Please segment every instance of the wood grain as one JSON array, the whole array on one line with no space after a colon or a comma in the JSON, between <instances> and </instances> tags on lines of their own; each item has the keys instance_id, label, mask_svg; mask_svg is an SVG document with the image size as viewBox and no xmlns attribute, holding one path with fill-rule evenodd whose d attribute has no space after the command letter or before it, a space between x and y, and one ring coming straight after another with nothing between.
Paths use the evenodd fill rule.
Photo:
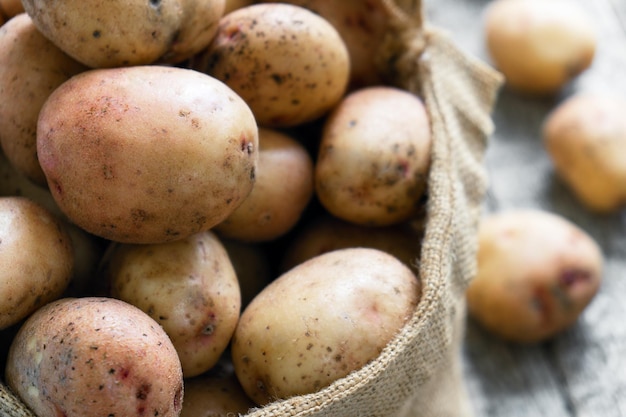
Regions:
<instances>
[{"instance_id":1,"label":"wood grain","mask_svg":"<svg viewBox=\"0 0 626 417\"><path fill-rule=\"evenodd\" d=\"M541 125L550 111L562 100L580 91L604 91L626 96L626 0L571 0L585 9L598 31L598 49L592 67L554 98L541 100L521 97L505 88L501 93L493 116L496 127L485 159L491 182L485 205L485 213L514 208L531 207L543 209L561 214L587 231L598 241L606 257L606 267L603 285L599 293L574 327L540 346L519 346L508 344L489 335L470 319L468 323L464 351L465 376L477 416L626 417L626 304L622 301L626 293L626 210L613 215L599 216L586 211L555 175L541 140ZM431 23L449 30L457 43L467 51L489 62L482 35L482 14L489 1L481 0L433 0L427 3L427 17Z\"/></svg>"}]
</instances>

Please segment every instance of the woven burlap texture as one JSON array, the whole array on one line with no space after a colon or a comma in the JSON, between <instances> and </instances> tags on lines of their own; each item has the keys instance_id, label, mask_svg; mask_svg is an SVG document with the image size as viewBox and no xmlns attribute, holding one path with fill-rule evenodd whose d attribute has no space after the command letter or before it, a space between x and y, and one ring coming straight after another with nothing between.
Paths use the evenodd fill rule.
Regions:
<instances>
[{"instance_id":1,"label":"woven burlap texture","mask_svg":"<svg viewBox=\"0 0 626 417\"><path fill-rule=\"evenodd\" d=\"M319 392L276 402L250 412L247 417L311 416L320 417L398 416L433 417L466 417L472 414L462 378L460 349L464 331L465 316L464 291L475 270L476 232L488 180L482 159L493 127L490 115L502 80L501 74L458 49L447 34L436 28L420 27L416 34L404 31L413 41L404 51L394 52L394 84L422 97L429 113L433 137L432 157L429 178L425 235L418 255L423 296L415 312L406 325L376 360ZM32 416L0 383L0 416L27 417Z\"/></svg>"}]
</instances>

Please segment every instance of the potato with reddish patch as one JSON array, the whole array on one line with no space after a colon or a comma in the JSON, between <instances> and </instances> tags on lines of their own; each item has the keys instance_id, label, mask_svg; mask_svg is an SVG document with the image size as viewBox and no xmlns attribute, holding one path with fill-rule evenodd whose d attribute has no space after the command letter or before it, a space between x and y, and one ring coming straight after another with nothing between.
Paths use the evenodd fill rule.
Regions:
<instances>
[{"instance_id":1,"label":"potato with reddish patch","mask_svg":"<svg viewBox=\"0 0 626 417\"><path fill-rule=\"evenodd\" d=\"M159 324L136 307L122 301L108 298L88 297L61 299L48 304L35 312L20 328L10 347L5 374L7 386L39 417L79 416L83 417L120 416L146 416L177 417L181 412L183 393L183 378L179 359L171 342Z\"/></svg>"},{"instance_id":2,"label":"potato with reddish patch","mask_svg":"<svg viewBox=\"0 0 626 417\"><path fill-rule=\"evenodd\" d=\"M247 196L253 188L258 157L258 130L255 119L246 103L223 83L205 74L183 68L156 66L138 66L125 68L88 70L66 81L51 94L41 110L37 132L37 150L40 163L55 201L71 221L91 233L109 240L130 243L159 243L180 239L211 228L226 218Z\"/></svg>"},{"instance_id":3,"label":"potato with reddish patch","mask_svg":"<svg viewBox=\"0 0 626 417\"><path fill-rule=\"evenodd\" d=\"M573 192L586 208L598 213L610 213L615 212L626 206L626 117L626 101L623 97L594 93L579 93L559 104L547 117L542 130L545 147L553 163L556 174Z\"/></svg>"},{"instance_id":4,"label":"potato with reddish patch","mask_svg":"<svg viewBox=\"0 0 626 417\"><path fill-rule=\"evenodd\" d=\"M360 89L347 95L331 113L325 121L315 167L315 191L322 205L334 216L352 223L370 226L385 226L407 221L420 210L430 168L431 135L428 114L421 99L406 91L391 87L377 86Z\"/></svg>"},{"instance_id":5,"label":"potato with reddish patch","mask_svg":"<svg viewBox=\"0 0 626 417\"><path fill-rule=\"evenodd\" d=\"M73 275L75 257L71 239L66 226L60 219L42 206L27 198L14 196L15 197L0 197L0 264L2 268L0 272L0 330L18 323L43 305L61 297Z\"/></svg>"},{"instance_id":6,"label":"potato with reddish patch","mask_svg":"<svg viewBox=\"0 0 626 417\"><path fill-rule=\"evenodd\" d=\"M273 129L259 128L259 159L255 184L251 192L241 205L222 222L213 229L223 237L250 242L272 241L286 234L297 224L313 196L313 162L306 148L293 137Z\"/></svg>"},{"instance_id":7,"label":"potato with reddish patch","mask_svg":"<svg viewBox=\"0 0 626 417\"><path fill-rule=\"evenodd\" d=\"M36 149L36 135L38 115L42 106L52 91L72 76L88 69L66 54L41 34L28 15L23 13L14 17L0 28L0 96L11 97L11 100L0 100L0 145L5 156L18 171L40 186L46 187L46 179L38 161Z\"/></svg>"},{"instance_id":8,"label":"potato with reddish patch","mask_svg":"<svg viewBox=\"0 0 626 417\"><path fill-rule=\"evenodd\" d=\"M348 51L339 33L327 20L304 8L283 3L256 4L235 10L221 18L217 35L209 47L194 58L190 64L191 68L204 72L222 80L240 95L251 108L259 124L266 127L282 127L295 126L317 119L329 111L344 95L349 79L350 64Z\"/></svg>"},{"instance_id":9,"label":"potato with reddish patch","mask_svg":"<svg viewBox=\"0 0 626 417\"><path fill-rule=\"evenodd\" d=\"M379 250L367 248L349 248L326 253L305 262L288 271L276 279L257 295L243 312L232 340L232 359L237 377L250 398L260 405L279 399L316 392L353 371L361 368L379 355L412 315L421 296L420 282L409 268L393 256Z\"/></svg>"},{"instance_id":10,"label":"potato with reddish patch","mask_svg":"<svg viewBox=\"0 0 626 417\"><path fill-rule=\"evenodd\" d=\"M603 258L599 246L586 232L559 215L538 210L524 210L518 209L490 215L482 221L479 230L479 246L477 256L478 270L467 291L467 302L470 315L491 332L507 340L523 343L537 343L554 336L572 325L595 296L600 286L602 276Z\"/></svg>"},{"instance_id":11,"label":"potato with reddish patch","mask_svg":"<svg viewBox=\"0 0 626 417\"><path fill-rule=\"evenodd\" d=\"M156 62L179 63L192 56L207 46L216 34L219 20L223 15L225 0L114 0L104 3L98 0L69 0L51 3L44 0L23 0L24 8L42 34L73 58L91 68L108 68L152 64Z\"/></svg>"},{"instance_id":12,"label":"potato with reddish patch","mask_svg":"<svg viewBox=\"0 0 626 417\"><path fill-rule=\"evenodd\" d=\"M175 347L182 364L185 378L201 374L214 366L228 345L239 318L241 307L241 298L238 280L226 250L214 233L206 231L181 240L161 244L143 245L113 244L105 257L104 277L110 283L112 296L123 300L138 307L158 322L165 330Z\"/></svg>"},{"instance_id":13,"label":"potato with reddish patch","mask_svg":"<svg viewBox=\"0 0 626 417\"><path fill-rule=\"evenodd\" d=\"M596 30L587 16L577 3L567 0L498 0L490 3L484 13L484 34L487 50L496 67L503 73L509 86L519 92L532 95L548 95L556 93L572 80L590 67L595 55L597 40Z\"/></svg>"}]
</instances>

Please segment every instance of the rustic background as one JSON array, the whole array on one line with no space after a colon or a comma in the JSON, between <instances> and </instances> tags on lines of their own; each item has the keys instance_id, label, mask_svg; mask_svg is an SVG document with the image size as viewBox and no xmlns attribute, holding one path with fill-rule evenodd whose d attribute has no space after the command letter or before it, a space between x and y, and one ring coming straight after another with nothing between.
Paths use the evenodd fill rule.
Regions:
<instances>
[{"instance_id":1,"label":"rustic background","mask_svg":"<svg viewBox=\"0 0 626 417\"><path fill-rule=\"evenodd\" d=\"M518 346L505 343L492 337L470 320L468 324L464 352L465 375L477 417L488 416L524 417L528 416L573 417L626 417L626 304L623 300L626 295L626 210L609 216L594 215L583 208L556 177L541 141L540 130L546 115L563 99L578 91L611 91L626 95L626 0L571 0L584 8L596 26L599 36L598 50L592 67L559 95L551 99L536 99L524 98L504 88L501 92L494 115L496 130L490 142L486 162L490 177L490 188L485 204L485 213L514 208L536 207L563 215L591 234L601 246L606 257L604 282L600 292L572 329L539 346ZM432 24L448 30L460 47L489 63L482 31L482 14L489 0L431 0L426 2L427 17Z\"/></svg>"}]
</instances>

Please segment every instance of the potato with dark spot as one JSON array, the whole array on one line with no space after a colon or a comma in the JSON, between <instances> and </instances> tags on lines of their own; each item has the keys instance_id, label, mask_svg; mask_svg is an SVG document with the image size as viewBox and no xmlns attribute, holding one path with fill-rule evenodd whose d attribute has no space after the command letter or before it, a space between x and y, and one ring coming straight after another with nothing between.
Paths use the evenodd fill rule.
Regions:
<instances>
[{"instance_id":1,"label":"potato with dark spot","mask_svg":"<svg viewBox=\"0 0 626 417\"><path fill-rule=\"evenodd\" d=\"M304 8L283 3L256 4L238 9L224 16L220 22L218 32L210 46L191 61L191 68L204 72L223 81L239 94L251 108L259 124L266 127L285 127L299 125L316 119L327 113L344 95L349 80L350 64L348 51L339 33L327 20Z\"/></svg>"},{"instance_id":2,"label":"potato with dark spot","mask_svg":"<svg viewBox=\"0 0 626 417\"><path fill-rule=\"evenodd\" d=\"M65 298L50 303L33 313L19 330L10 347L5 374L7 386L39 417L79 416L83 417L122 416L128 417L141 416L176 417L181 413L183 395L183 377L179 359L171 342L159 324L136 307L122 301L109 298L87 297L83 298Z\"/></svg>"},{"instance_id":3,"label":"potato with dark spot","mask_svg":"<svg viewBox=\"0 0 626 417\"><path fill-rule=\"evenodd\" d=\"M407 221L420 210L430 168L431 137L429 118L425 107L420 98L406 91L391 87L375 86L357 90L347 95L331 113L325 121L315 167L315 191L322 205L333 215L343 220L362 225L373 226L386 226Z\"/></svg>"},{"instance_id":4,"label":"potato with dark spot","mask_svg":"<svg viewBox=\"0 0 626 417\"><path fill-rule=\"evenodd\" d=\"M531 95L551 95L559 92L564 86L591 66L596 52L597 37L596 30L583 9L575 2L567 0L497 0L489 3L484 15L484 34L487 50L494 64L504 75L508 86L518 92Z\"/></svg>"},{"instance_id":5,"label":"potato with dark spot","mask_svg":"<svg viewBox=\"0 0 626 417\"><path fill-rule=\"evenodd\" d=\"M331 23L337 30L346 44L350 58L350 89L382 84L384 80L377 62L377 56L384 43L385 37L389 32L389 17L381 0L345 0L339 1L315 0L289 0L288 3L306 8L318 14ZM263 3L270 3L272 0L264 0Z\"/></svg>"},{"instance_id":6,"label":"potato with dark spot","mask_svg":"<svg viewBox=\"0 0 626 417\"><path fill-rule=\"evenodd\" d=\"M544 123L542 132L545 147L550 157L557 175L565 183L584 206L593 212L606 214L616 212L626 206L626 99L613 95L593 93L579 93L560 103L547 117Z\"/></svg>"},{"instance_id":7,"label":"potato with dark spot","mask_svg":"<svg viewBox=\"0 0 626 417\"><path fill-rule=\"evenodd\" d=\"M0 264L2 268L0 272L0 330L20 322L37 309L47 303L60 298L71 280L74 268L74 252L71 239L66 226L60 219L42 206L27 198L14 196L16 197L0 197Z\"/></svg>"},{"instance_id":8,"label":"potato with dark spot","mask_svg":"<svg viewBox=\"0 0 626 417\"><path fill-rule=\"evenodd\" d=\"M12 98L0 100L0 145L5 156L17 170L39 185L45 187L46 181L37 157L36 146L36 134L39 111L52 91L72 76L88 69L70 57L42 35L34 25L30 17L23 13L14 17L0 28L0 96Z\"/></svg>"},{"instance_id":9,"label":"potato with dark spot","mask_svg":"<svg viewBox=\"0 0 626 417\"><path fill-rule=\"evenodd\" d=\"M241 307L241 298L238 280L228 254L218 238L209 230L181 240L161 244L145 245L113 244L105 258L104 277L111 285L111 295L138 307L152 317L163 327L174 345L181 361L185 378L196 376L212 368L217 362L229 343L239 318Z\"/></svg>"},{"instance_id":10,"label":"potato with dark spot","mask_svg":"<svg viewBox=\"0 0 626 417\"><path fill-rule=\"evenodd\" d=\"M353 371L361 368L379 355L412 315L421 296L420 282L409 268L393 256L379 250L366 248L348 248L325 253L309 260L288 271L276 279L257 295L243 312L233 337L231 352L236 375L249 397L260 405L279 399L316 392Z\"/></svg>"},{"instance_id":11,"label":"potato with dark spot","mask_svg":"<svg viewBox=\"0 0 626 417\"><path fill-rule=\"evenodd\" d=\"M116 0L105 2L97 0L68 0L50 3L44 0L23 0L24 8L42 34L73 58L89 67L102 68L143 65L159 62L177 63L191 57L209 44L217 32L217 25L224 12L224 0Z\"/></svg>"},{"instance_id":12,"label":"potato with dark spot","mask_svg":"<svg viewBox=\"0 0 626 417\"><path fill-rule=\"evenodd\" d=\"M223 220L242 203L253 188L258 157L258 130L255 119L246 103L223 83L205 74L186 69L154 65L86 71L65 82L52 93L41 110L37 133L37 150L40 163L55 201L70 220L90 233L109 240L127 243L160 243L180 239L211 228Z\"/></svg>"},{"instance_id":13,"label":"potato with dark spot","mask_svg":"<svg viewBox=\"0 0 626 417\"><path fill-rule=\"evenodd\" d=\"M213 229L223 237L250 242L258 242L274 240L286 234L297 224L313 196L313 162L306 148L293 137L275 129L259 128L259 159L255 184L251 192L241 205L222 222Z\"/></svg>"},{"instance_id":14,"label":"potato with dark spot","mask_svg":"<svg viewBox=\"0 0 626 417\"><path fill-rule=\"evenodd\" d=\"M520 343L538 343L554 336L573 325L598 291L602 280L603 258L600 248L590 236L576 225L556 214L535 209L518 209L493 214L483 219L479 229L479 246L477 256L477 274L471 282L467 291L467 301L469 314L491 332L504 339Z\"/></svg>"}]
</instances>

